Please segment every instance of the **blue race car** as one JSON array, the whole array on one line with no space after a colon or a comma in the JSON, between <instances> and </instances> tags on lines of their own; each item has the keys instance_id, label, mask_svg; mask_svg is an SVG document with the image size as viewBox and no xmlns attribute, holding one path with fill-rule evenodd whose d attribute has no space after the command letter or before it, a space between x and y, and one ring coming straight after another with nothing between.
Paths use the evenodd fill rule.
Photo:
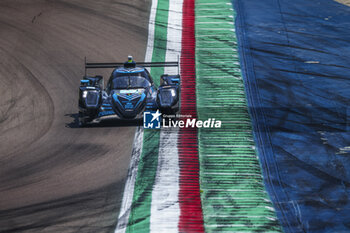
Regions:
<instances>
[{"instance_id":1,"label":"blue race car","mask_svg":"<svg viewBox=\"0 0 350 233\"><path fill-rule=\"evenodd\" d=\"M154 67L179 66L179 62L163 62L135 63L130 55L127 62L123 63L85 63L85 77L80 81L79 94L79 126L83 126L93 123L97 123L105 119L134 120L139 120L143 118L143 114L145 110L154 111L159 110L163 113L174 114L179 111L180 81L180 75L169 75L165 74L160 77L160 87L156 87L149 72L145 67ZM96 69L99 68L114 68L105 89L102 76L86 76L86 69Z\"/></svg>"}]
</instances>

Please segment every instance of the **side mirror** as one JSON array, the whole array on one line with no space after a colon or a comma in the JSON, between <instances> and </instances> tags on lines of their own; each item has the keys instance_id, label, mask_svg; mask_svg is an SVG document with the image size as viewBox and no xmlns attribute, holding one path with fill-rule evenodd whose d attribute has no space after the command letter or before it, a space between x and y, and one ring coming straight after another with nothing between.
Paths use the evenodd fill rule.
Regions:
<instances>
[{"instance_id":1,"label":"side mirror","mask_svg":"<svg viewBox=\"0 0 350 233\"><path fill-rule=\"evenodd\" d=\"M89 86L90 82L90 80L84 79L82 80L80 80L80 86Z\"/></svg>"},{"instance_id":2,"label":"side mirror","mask_svg":"<svg viewBox=\"0 0 350 233\"><path fill-rule=\"evenodd\" d=\"M169 75L165 74L161 76L161 78L160 82L161 86L170 85L179 85L180 83L180 75Z\"/></svg>"},{"instance_id":3,"label":"side mirror","mask_svg":"<svg viewBox=\"0 0 350 233\"><path fill-rule=\"evenodd\" d=\"M174 77L170 79L172 80L171 81L176 84L179 84L180 80L180 78L175 77L177 78Z\"/></svg>"}]
</instances>

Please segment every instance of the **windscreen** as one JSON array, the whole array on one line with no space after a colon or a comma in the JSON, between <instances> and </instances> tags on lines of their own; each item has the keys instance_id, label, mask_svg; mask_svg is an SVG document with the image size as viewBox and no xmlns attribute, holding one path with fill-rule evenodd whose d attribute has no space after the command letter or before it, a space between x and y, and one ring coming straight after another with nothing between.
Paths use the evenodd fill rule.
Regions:
<instances>
[{"instance_id":1,"label":"windscreen","mask_svg":"<svg viewBox=\"0 0 350 233\"><path fill-rule=\"evenodd\" d=\"M116 77L112 82L112 88L115 89L119 89L138 88L144 88L149 86L149 81L145 78L143 77L139 74L129 74L131 75L127 75Z\"/></svg>"}]
</instances>

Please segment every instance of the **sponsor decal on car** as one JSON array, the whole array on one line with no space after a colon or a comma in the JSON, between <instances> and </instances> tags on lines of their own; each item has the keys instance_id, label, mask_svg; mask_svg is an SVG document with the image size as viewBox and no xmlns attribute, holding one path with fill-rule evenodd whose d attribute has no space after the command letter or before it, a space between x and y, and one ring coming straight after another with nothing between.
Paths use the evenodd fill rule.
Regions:
<instances>
[{"instance_id":1,"label":"sponsor decal on car","mask_svg":"<svg viewBox=\"0 0 350 233\"><path fill-rule=\"evenodd\" d=\"M139 89L130 89L126 90L120 90L120 93L123 94L129 94L138 93L139 91Z\"/></svg>"}]
</instances>

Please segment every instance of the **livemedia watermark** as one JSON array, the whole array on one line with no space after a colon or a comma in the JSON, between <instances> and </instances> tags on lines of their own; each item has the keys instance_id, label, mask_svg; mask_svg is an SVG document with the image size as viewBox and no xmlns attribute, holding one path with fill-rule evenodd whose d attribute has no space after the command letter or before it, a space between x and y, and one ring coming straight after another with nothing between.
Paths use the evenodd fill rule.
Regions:
<instances>
[{"instance_id":1,"label":"livemedia watermark","mask_svg":"<svg viewBox=\"0 0 350 233\"><path fill-rule=\"evenodd\" d=\"M144 111L144 120L143 124L144 128L149 129L172 128L221 128L222 122L213 118L209 118L205 120L199 120L196 118L194 118L190 115L183 115L179 114L169 115L163 115L158 111Z\"/></svg>"}]
</instances>

